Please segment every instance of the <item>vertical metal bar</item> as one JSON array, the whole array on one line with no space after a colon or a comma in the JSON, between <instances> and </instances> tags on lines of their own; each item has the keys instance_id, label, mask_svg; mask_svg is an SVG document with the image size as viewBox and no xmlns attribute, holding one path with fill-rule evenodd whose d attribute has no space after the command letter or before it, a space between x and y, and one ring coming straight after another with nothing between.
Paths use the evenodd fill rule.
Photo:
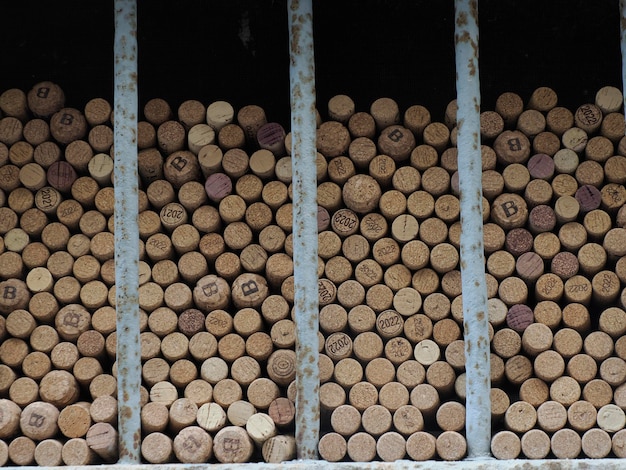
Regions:
<instances>
[{"instance_id":1,"label":"vertical metal bar","mask_svg":"<svg viewBox=\"0 0 626 470\"><path fill-rule=\"evenodd\" d=\"M317 268L317 229L316 132L316 115L312 10L312 0L289 0L288 5L288 16L290 51L290 84L294 207L293 211L295 306L297 375L296 432L298 459L316 459L319 436L320 409L319 404L318 329L319 312Z\"/></svg>"},{"instance_id":2,"label":"vertical metal bar","mask_svg":"<svg viewBox=\"0 0 626 470\"><path fill-rule=\"evenodd\" d=\"M482 216L482 172L480 138L480 92L478 58L478 0L455 0L455 33L457 88L458 167L460 176L461 242L460 251L461 263L466 364L466 431L469 459L490 456L491 425L490 382L490 353L487 298L485 274Z\"/></svg>"},{"instance_id":3,"label":"vertical metal bar","mask_svg":"<svg viewBox=\"0 0 626 470\"><path fill-rule=\"evenodd\" d=\"M141 435L140 412L140 391L141 379L138 280L139 252L137 144L136 140L138 99L137 92L137 79L136 0L115 0L115 41L114 45L115 59L114 122L114 144L115 212L114 216L115 236L115 259L117 330L118 398L118 422L120 463L139 464Z\"/></svg>"},{"instance_id":4,"label":"vertical metal bar","mask_svg":"<svg viewBox=\"0 0 626 470\"><path fill-rule=\"evenodd\" d=\"M619 0L620 16L620 34L621 42L622 64L622 80L623 100L624 108L623 112L626 113L626 0Z\"/></svg>"}]
</instances>

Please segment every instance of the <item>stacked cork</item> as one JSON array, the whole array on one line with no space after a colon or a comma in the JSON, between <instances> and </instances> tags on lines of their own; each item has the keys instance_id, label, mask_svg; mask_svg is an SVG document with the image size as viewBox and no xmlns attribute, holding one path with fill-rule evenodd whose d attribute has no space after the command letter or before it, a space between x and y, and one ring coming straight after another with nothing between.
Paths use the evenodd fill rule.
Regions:
<instances>
[{"instance_id":1,"label":"stacked cork","mask_svg":"<svg viewBox=\"0 0 626 470\"><path fill-rule=\"evenodd\" d=\"M236 110L227 102L184 101L174 111L169 103L156 97L144 103L137 133L139 190L142 457L147 463L278 462L295 458L294 413L296 372L292 241L291 135L255 104ZM456 101L449 102L439 122L420 104L401 110L395 100L382 97L360 112L348 95L336 95L319 115L317 132L319 325L321 430L319 457L328 461L460 460L466 456L463 318L459 256L460 234L459 179L456 143ZM571 111L559 105L556 91L542 86L526 101L510 91L499 96L494 110L481 112L484 242L491 342L493 453L497 459L625 456L626 358L626 209L626 144L621 92L612 86L599 89L595 101ZM113 144L111 104L97 97L80 109L66 107L64 91L55 83L41 82L27 92L12 88L0 95L0 464L79 465L117 461L117 412L114 235Z\"/></svg>"}]
</instances>

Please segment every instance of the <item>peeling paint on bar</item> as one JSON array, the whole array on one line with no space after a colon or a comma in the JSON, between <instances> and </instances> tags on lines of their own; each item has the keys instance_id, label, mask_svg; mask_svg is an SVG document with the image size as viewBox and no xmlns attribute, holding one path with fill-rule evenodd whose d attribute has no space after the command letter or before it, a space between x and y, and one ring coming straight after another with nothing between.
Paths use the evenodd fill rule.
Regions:
<instances>
[{"instance_id":1,"label":"peeling paint on bar","mask_svg":"<svg viewBox=\"0 0 626 470\"><path fill-rule=\"evenodd\" d=\"M294 240L293 245L295 296L296 350L297 366L296 435L298 459L316 459L320 425L318 347L319 311L317 272L317 219L316 142L316 113L313 36L312 0L289 0L288 5L288 16L290 51L290 77L293 189L294 198L293 227Z\"/></svg>"},{"instance_id":2,"label":"peeling paint on bar","mask_svg":"<svg viewBox=\"0 0 626 470\"><path fill-rule=\"evenodd\" d=\"M466 369L466 435L469 459L489 458L490 454L491 431L490 368L490 344L489 340L487 294L485 276L482 213L482 173L480 135L480 89L478 67L478 0L455 0L455 29L457 96L458 160L460 196L461 224L460 255L461 261Z\"/></svg>"},{"instance_id":3,"label":"peeling paint on bar","mask_svg":"<svg viewBox=\"0 0 626 470\"><path fill-rule=\"evenodd\" d=\"M141 425L140 420L140 392L141 378L138 281L139 251L137 145L136 138L138 101L137 90L137 79L136 0L115 0L115 43L114 138L115 156L114 160L115 228L115 260L117 331L118 399L119 403L118 422L120 463L140 464Z\"/></svg>"}]
</instances>

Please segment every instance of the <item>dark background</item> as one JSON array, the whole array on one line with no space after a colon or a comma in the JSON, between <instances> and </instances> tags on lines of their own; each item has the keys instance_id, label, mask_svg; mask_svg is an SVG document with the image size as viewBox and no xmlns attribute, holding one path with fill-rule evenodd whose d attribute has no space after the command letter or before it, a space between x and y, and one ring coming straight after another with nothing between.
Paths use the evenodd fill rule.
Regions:
<instances>
[{"instance_id":1,"label":"dark background","mask_svg":"<svg viewBox=\"0 0 626 470\"><path fill-rule=\"evenodd\" d=\"M140 107L150 98L159 97L168 100L174 110L185 99L197 99L207 105L216 100L228 100L237 108L249 103L264 106L269 119L289 125L288 33L286 0L139 0L138 17ZM426 106L436 120L442 120L446 104L455 97L454 30L454 4L452 0L383 1L379 0L314 0L317 106L325 117L328 99L337 93L352 95L359 111L367 111L372 101L384 95L395 99L403 110L414 103ZM525 101L537 86L552 86L559 94L559 104L571 109L594 100L596 91L604 85L622 86L618 0L481 0L479 4L480 42L480 73L483 110L493 109L496 97L505 90L519 93ZM30 89L37 81L54 80L65 90L67 106L82 108L90 98L103 97L113 101L113 0L62 0L52 1L16 0L0 2L0 92L10 88ZM249 26L249 41L242 41L240 31L246 22Z\"/></svg>"}]
</instances>

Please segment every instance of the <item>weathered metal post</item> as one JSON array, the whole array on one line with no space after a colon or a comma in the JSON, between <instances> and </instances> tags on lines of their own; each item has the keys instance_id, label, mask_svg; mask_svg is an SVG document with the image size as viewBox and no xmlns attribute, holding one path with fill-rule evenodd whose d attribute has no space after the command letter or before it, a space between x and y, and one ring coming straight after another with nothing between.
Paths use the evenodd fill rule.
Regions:
<instances>
[{"instance_id":1,"label":"weathered metal post","mask_svg":"<svg viewBox=\"0 0 626 470\"><path fill-rule=\"evenodd\" d=\"M319 405L318 328L319 311L317 269L317 225L316 136L316 114L312 9L312 0L289 0L288 5L288 14L290 53L290 82L294 213L293 211L295 306L297 373L296 432L298 459L316 459L319 436L319 426L320 410Z\"/></svg>"},{"instance_id":2,"label":"weathered metal post","mask_svg":"<svg viewBox=\"0 0 626 470\"><path fill-rule=\"evenodd\" d=\"M460 251L461 263L466 364L466 434L469 458L480 458L490 456L491 425L490 380L490 350L487 297L485 274L482 216L482 175L480 133L480 92L478 58L478 0L455 0L455 33L457 88L458 167L460 176L461 242Z\"/></svg>"},{"instance_id":3,"label":"weathered metal post","mask_svg":"<svg viewBox=\"0 0 626 470\"><path fill-rule=\"evenodd\" d=\"M115 194L115 261L117 328L118 402L119 462L125 464L140 464L141 425L140 418L140 394L141 376L138 285L139 279L138 182L137 157L137 112L138 106L137 83L137 44L136 35L137 25L136 0L115 0L115 43L114 138L115 157L114 162Z\"/></svg>"}]
</instances>

